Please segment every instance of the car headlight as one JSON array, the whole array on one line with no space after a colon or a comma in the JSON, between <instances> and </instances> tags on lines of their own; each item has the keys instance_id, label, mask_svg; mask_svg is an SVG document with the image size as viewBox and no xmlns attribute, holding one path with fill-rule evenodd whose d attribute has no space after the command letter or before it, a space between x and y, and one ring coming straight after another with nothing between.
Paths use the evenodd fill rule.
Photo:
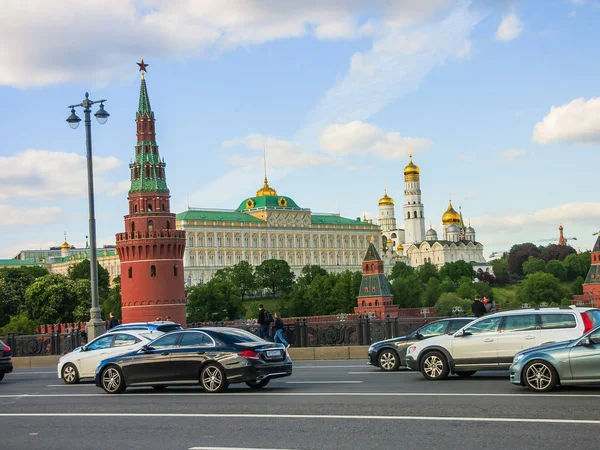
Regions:
<instances>
[{"instance_id":1,"label":"car headlight","mask_svg":"<svg viewBox=\"0 0 600 450\"><path fill-rule=\"evenodd\" d=\"M417 347L415 346L410 346L407 351L407 354L410 354L416 351Z\"/></svg>"},{"instance_id":2,"label":"car headlight","mask_svg":"<svg viewBox=\"0 0 600 450\"><path fill-rule=\"evenodd\" d=\"M524 356L524 354L516 354L514 358L513 363L515 363L521 360Z\"/></svg>"},{"instance_id":3,"label":"car headlight","mask_svg":"<svg viewBox=\"0 0 600 450\"><path fill-rule=\"evenodd\" d=\"M371 345L368 350L368 353L370 353L374 351L375 350L375 346L373 345Z\"/></svg>"}]
</instances>

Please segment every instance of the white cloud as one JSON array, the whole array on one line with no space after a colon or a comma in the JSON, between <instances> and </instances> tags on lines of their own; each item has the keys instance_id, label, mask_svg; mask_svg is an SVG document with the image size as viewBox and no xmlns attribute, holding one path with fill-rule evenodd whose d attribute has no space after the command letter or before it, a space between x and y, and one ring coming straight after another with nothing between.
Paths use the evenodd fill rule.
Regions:
<instances>
[{"instance_id":1,"label":"white cloud","mask_svg":"<svg viewBox=\"0 0 600 450\"><path fill-rule=\"evenodd\" d=\"M500 153L505 162L509 164L513 163L515 159L525 156L525 151L524 151L520 149L507 149L509 150L505 150Z\"/></svg>"},{"instance_id":2,"label":"white cloud","mask_svg":"<svg viewBox=\"0 0 600 450\"><path fill-rule=\"evenodd\" d=\"M523 25L514 12L504 16L497 30L496 35L496 40L507 41L511 41L515 39L520 35L523 30Z\"/></svg>"},{"instance_id":3,"label":"white cloud","mask_svg":"<svg viewBox=\"0 0 600 450\"><path fill-rule=\"evenodd\" d=\"M60 207L23 207L19 208L6 204L0 204L0 227L22 227L33 224L37 226L46 224L55 223L64 213Z\"/></svg>"},{"instance_id":4,"label":"white cloud","mask_svg":"<svg viewBox=\"0 0 600 450\"><path fill-rule=\"evenodd\" d=\"M356 154L373 155L386 159L406 158L412 150L420 151L428 148L432 142L428 139L402 136L397 132L388 132L376 126L358 121L354 121L343 125L339 124L328 126L321 134L319 138L320 147L325 152L332 155L341 156Z\"/></svg>"},{"instance_id":5,"label":"white cloud","mask_svg":"<svg viewBox=\"0 0 600 450\"><path fill-rule=\"evenodd\" d=\"M586 101L585 99L581 98L576 99L565 105L551 107L549 114L545 116L543 120L535 125L532 138L536 142L542 144L563 143L590 144L600 144L600 96Z\"/></svg>"},{"instance_id":6,"label":"white cloud","mask_svg":"<svg viewBox=\"0 0 600 450\"><path fill-rule=\"evenodd\" d=\"M0 84L22 87L81 81L105 83L112 79L132 74L132 62L142 54L146 59L198 57L211 53L229 50L245 45L255 45L274 40L312 35L319 39L349 39L381 33L381 21L394 27L408 26L434 13L446 0L398 0L391 3L386 0L339 0L334 2L259 0L108 0L98 2L30 0L3 4L0 19L0 41L4 44L0 53ZM376 23L363 21L365 17L372 18Z\"/></svg>"},{"instance_id":7,"label":"white cloud","mask_svg":"<svg viewBox=\"0 0 600 450\"><path fill-rule=\"evenodd\" d=\"M475 192L468 192L466 195L467 198L472 198L476 196L478 194Z\"/></svg>"},{"instance_id":8,"label":"white cloud","mask_svg":"<svg viewBox=\"0 0 600 450\"><path fill-rule=\"evenodd\" d=\"M55 152L44 150L29 149L11 156L0 156L0 199L19 198L49 199L62 198L84 198L87 194L87 173L86 158L75 153ZM125 182L115 183L105 180L101 175L109 172L120 165L120 161L114 157L93 157L94 164L95 188L97 193L105 192L114 195L126 192L129 183Z\"/></svg>"}]
</instances>

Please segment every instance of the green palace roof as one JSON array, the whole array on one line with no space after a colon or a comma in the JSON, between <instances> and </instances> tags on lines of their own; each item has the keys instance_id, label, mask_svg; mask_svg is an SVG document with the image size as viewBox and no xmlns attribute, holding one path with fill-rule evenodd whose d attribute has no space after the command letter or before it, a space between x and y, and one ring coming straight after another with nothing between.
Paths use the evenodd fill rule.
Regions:
<instances>
[{"instance_id":1,"label":"green palace roof","mask_svg":"<svg viewBox=\"0 0 600 450\"><path fill-rule=\"evenodd\" d=\"M28 266L34 266L39 265L42 263L32 260L31 260L9 259L0 259L0 267L7 267Z\"/></svg>"},{"instance_id":2,"label":"green palace roof","mask_svg":"<svg viewBox=\"0 0 600 450\"><path fill-rule=\"evenodd\" d=\"M241 202L236 210L241 211L258 208L276 208L297 209L301 209L292 199L286 196L280 196L269 195L265 196L260 196L248 198Z\"/></svg>"},{"instance_id":3,"label":"green palace roof","mask_svg":"<svg viewBox=\"0 0 600 450\"><path fill-rule=\"evenodd\" d=\"M187 210L176 215L176 220L179 221L183 220L188 221L215 221L234 222L247 223L264 222L261 219L247 214L236 211L203 210Z\"/></svg>"},{"instance_id":4,"label":"green palace roof","mask_svg":"<svg viewBox=\"0 0 600 450\"><path fill-rule=\"evenodd\" d=\"M373 228L377 228L377 225L362 221L358 218L354 219L345 218L338 215L330 214L311 214L311 221L313 225L318 225L322 224L327 225L340 225L359 226Z\"/></svg>"}]
</instances>

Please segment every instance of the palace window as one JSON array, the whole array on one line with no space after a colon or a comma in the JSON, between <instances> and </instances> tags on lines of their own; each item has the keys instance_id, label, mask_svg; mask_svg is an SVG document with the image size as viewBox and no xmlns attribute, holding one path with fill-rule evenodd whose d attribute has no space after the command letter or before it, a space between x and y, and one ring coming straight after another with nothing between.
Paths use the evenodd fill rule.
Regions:
<instances>
[{"instance_id":1,"label":"palace window","mask_svg":"<svg viewBox=\"0 0 600 450\"><path fill-rule=\"evenodd\" d=\"M219 236L217 238L217 247L222 247L222 238L223 237Z\"/></svg>"},{"instance_id":2,"label":"palace window","mask_svg":"<svg viewBox=\"0 0 600 450\"><path fill-rule=\"evenodd\" d=\"M190 236L188 240L189 241L188 244L189 247L193 247L194 245L194 240L193 236Z\"/></svg>"},{"instance_id":3,"label":"palace window","mask_svg":"<svg viewBox=\"0 0 600 450\"><path fill-rule=\"evenodd\" d=\"M228 236L226 239L226 246L229 247L231 246L231 238Z\"/></svg>"},{"instance_id":4,"label":"palace window","mask_svg":"<svg viewBox=\"0 0 600 450\"><path fill-rule=\"evenodd\" d=\"M150 268L150 276L152 277L156 277L156 266L152 265Z\"/></svg>"},{"instance_id":5,"label":"palace window","mask_svg":"<svg viewBox=\"0 0 600 450\"><path fill-rule=\"evenodd\" d=\"M279 237L279 247L283 248L284 246L284 239L283 237Z\"/></svg>"},{"instance_id":6,"label":"palace window","mask_svg":"<svg viewBox=\"0 0 600 450\"><path fill-rule=\"evenodd\" d=\"M204 255L199 255L199 265L202 266L204 265Z\"/></svg>"},{"instance_id":7,"label":"palace window","mask_svg":"<svg viewBox=\"0 0 600 450\"><path fill-rule=\"evenodd\" d=\"M223 265L223 256L219 254L218 257L218 263L219 265Z\"/></svg>"},{"instance_id":8,"label":"palace window","mask_svg":"<svg viewBox=\"0 0 600 450\"><path fill-rule=\"evenodd\" d=\"M258 256L255 255L253 259L254 261L254 265L258 265Z\"/></svg>"},{"instance_id":9,"label":"palace window","mask_svg":"<svg viewBox=\"0 0 600 450\"><path fill-rule=\"evenodd\" d=\"M227 255L227 264L230 265L232 264L232 259L231 255Z\"/></svg>"},{"instance_id":10,"label":"palace window","mask_svg":"<svg viewBox=\"0 0 600 450\"><path fill-rule=\"evenodd\" d=\"M305 247L308 248L309 248L310 244L310 240L307 236L305 239Z\"/></svg>"},{"instance_id":11,"label":"palace window","mask_svg":"<svg viewBox=\"0 0 600 450\"><path fill-rule=\"evenodd\" d=\"M235 245L236 247L240 247L240 238L241 237L237 236L235 238Z\"/></svg>"},{"instance_id":12,"label":"palace window","mask_svg":"<svg viewBox=\"0 0 600 450\"><path fill-rule=\"evenodd\" d=\"M288 237L287 244L288 242L288 248L292 248L292 242L293 242L291 237Z\"/></svg>"},{"instance_id":13,"label":"palace window","mask_svg":"<svg viewBox=\"0 0 600 450\"><path fill-rule=\"evenodd\" d=\"M203 247L204 245L204 239L201 235L199 238L198 236L198 245L199 247Z\"/></svg>"},{"instance_id":14,"label":"palace window","mask_svg":"<svg viewBox=\"0 0 600 450\"><path fill-rule=\"evenodd\" d=\"M318 246L318 242L317 238L313 238L313 248L317 248Z\"/></svg>"},{"instance_id":15,"label":"palace window","mask_svg":"<svg viewBox=\"0 0 600 450\"><path fill-rule=\"evenodd\" d=\"M300 254L298 254L297 258L297 262L300 266L302 263L302 255Z\"/></svg>"},{"instance_id":16,"label":"palace window","mask_svg":"<svg viewBox=\"0 0 600 450\"><path fill-rule=\"evenodd\" d=\"M194 266L195 262L195 257L194 255L190 255L189 258L191 267L192 266ZM200 259L202 258L200 255Z\"/></svg>"},{"instance_id":17,"label":"palace window","mask_svg":"<svg viewBox=\"0 0 600 450\"><path fill-rule=\"evenodd\" d=\"M300 248L301 244L301 239L300 237L296 237L296 247L299 248Z\"/></svg>"},{"instance_id":18,"label":"palace window","mask_svg":"<svg viewBox=\"0 0 600 450\"><path fill-rule=\"evenodd\" d=\"M341 240L339 237L337 240L337 248L340 248L341 246Z\"/></svg>"},{"instance_id":19,"label":"palace window","mask_svg":"<svg viewBox=\"0 0 600 450\"><path fill-rule=\"evenodd\" d=\"M214 257L211 253L208 258L209 264L209 266L213 266L214 264Z\"/></svg>"},{"instance_id":20,"label":"palace window","mask_svg":"<svg viewBox=\"0 0 600 450\"><path fill-rule=\"evenodd\" d=\"M326 265L326 257L324 254L322 257L322 264L325 265Z\"/></svg>"},{"instance_id":21,"label":"palace window","mask_svg":"<svg viewBox=\"0 0 600 450\"><path fill-rule=\"evenodd\" d=\"M262 237L261 240L261 246L262 248L266 248L267 246L267 241L266 237ZM255 246L257 246L257 240L255 237Z\"/></svg>"},{"instance_id":22,"label":"palace window","mask_svg":"<svg viewBox=\"0 0 600 450\"><path fill-rule=\"evenodd\" d=\"M237 254L236 257L236 264L239 263L240 263L241 259L241 255Z\"/></svg>"},{"instance_id":23,"label":"palace window","mask_svg":"<svg viewBox=\"0 0 600 450\"><path fill-rule=\"evenodd\" d=\"M213 238L212 236L208 236L207 241L207 245L208 247L212 247L213 243Z\"/></svg>"},{"instance_id":24,"label":"palace window","mask_svg":"<svg viewBox=\"0 0 600 450\"><path fill-rule=\"evenodd\" d=\"M244 247L248 248L247 247L249 246L249 239L248 237L244 237Z\"/></svg>"},{"instance_id":25,"label":"palace window","mask_svg":"<svg viewBox=\"0 0 600 450\"><path fill-rule=\"evenodd\" d=\"M275 246L276 242L274 237L271 237L271 248L275 248Z\"/></svg>"}]
</instances>

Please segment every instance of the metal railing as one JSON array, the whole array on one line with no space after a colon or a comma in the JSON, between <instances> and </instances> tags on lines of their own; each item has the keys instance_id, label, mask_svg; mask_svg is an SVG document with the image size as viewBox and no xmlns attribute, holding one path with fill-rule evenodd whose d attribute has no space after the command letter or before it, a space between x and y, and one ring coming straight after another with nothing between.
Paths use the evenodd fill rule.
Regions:
<instances>
[{"instance_id":1,"label":"metal railing","mask_svg":"<svg viewBox=\"0 0 600 450\"><path fill-rule=\"evenodd\" d=\"M31 356L39 356L62 355L68 353L78 347L87 343L85 332L79 331L72 331L68 333L54 333L31 335L20 335L10 334L6 337L0 338L12 349L12 356L16 357Z\"/></svg>"}]
</instances>

